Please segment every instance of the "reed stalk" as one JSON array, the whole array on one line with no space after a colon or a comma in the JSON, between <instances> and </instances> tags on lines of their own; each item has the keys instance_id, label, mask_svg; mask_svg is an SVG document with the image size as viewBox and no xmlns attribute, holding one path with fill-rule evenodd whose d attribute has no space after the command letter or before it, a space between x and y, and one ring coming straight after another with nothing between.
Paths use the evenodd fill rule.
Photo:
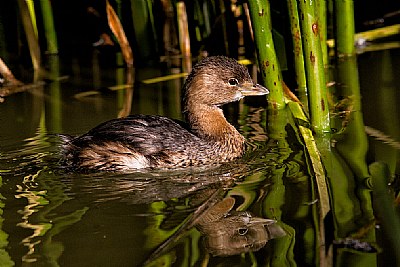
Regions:
<instances>
[{"instance_id":1,"label":"reed stalk","mask_svg":"<svg viewBox=\"0 0 400 267\"><path fill-rule=\"evenodd\" d=\"M45 33L47 44L47 52L50 54L57 54L58 52L58 48L56 31L55 31L53 15L52 8L51 4L49 0L40 0L40 3L43 17L43 21Z\"/></svg>"},{"instance_id":2,"label":"reed stalk","mask_svg":"<svg viewBox=\"0 0 400 267\"><path fill-rule=\"evenodd\" d=\"M27 6L31 20L31 24L32 23L35 36L38 38L38 34L37 23L35 9L34 5L34 1L32 0L25 0L25 2Z\"/></svg>"},{"instance_id":3,"label":"reed stalk","mask_svg":"<svg viewBox=\"0 0 400 267\"><path fill-rule=\"evenodd\" d=\"M299 17L298 10L297 0L287 0L288 11L288 15L290 19L291 32L294 51L294 63L296 79L300 100L308 111L308 97L307 86L303 48Z\"/></svg>"},{"instance_id":4,"label":"reed stalk","mask_svg":"<svg viewBox=\"0 0 400 267\"><path fill-rule=\"evenodd\" d=\"M336 51L338 56L348 56L354 55L355 51L354 40L355 27L354 16L354 5L353 0L336 0L335 3L336 25L335 29L336 37Z\"/></svg>"},{"instance_id":5,"label":"reed stalk","mask_svg":"<svg viewBox=\"0 0 400 267\"><path fill-rule=\"evenodd\" d=\"M270 91L269 97L269 101L274 109L281 109L285 107L281 72L279 63L276 54L272 34L272 28L270 6L269 1L255 0L249 0L249 6L253 29L255 40L258 63L262 76L264 84Z\"/></svg>"},{"instance_id":6,"label":"reed stalk","mask_svg":"<svg viewBox=\"0 0 400 267\"><path fill-rule=\"evenodd\" d=\"M23 26L26 36L31 57L33 67L35 71L39 71L41 64L41 56L39 44L37 34L36 24L36 20L31 17L31 13L29 8L27 4L24 0L17 0L20 11Z\"/></svg>"},{"instance_id":7,"label":"reed stalk","mask_svg":"<svg viewBox=\"0 0 400 267\"><path fill-rule=\"evenodd\" d=\"M184 72L189 73L191 70L191 59L190 61L191 53L190 41L189 32L188 22L185 3L183 1L176 3L177 7L178 27L179 37L180 49L182 54L183 62L183 66Z\"/></svg>"},{"instance_id":8,"label":"reed stalk","mask_svg":"<svg viewBox=\"0 0 400 267\"><path fill-rule=\"evenodd\" d=\"M317 5L319 33L321 42L321 47L323 60L325 68L326 69L328 68L329 62L328 50L327 41L327 22L328 18L327 13L327 5L326 0L318 0L320 1L316 1Z\"/></svg>"},{"instance_id":9,"label":"reed stalk","mask_svg":"<svg viewBox=\"0 0 400 267\"><path fill-rule=\"evenodd\" d=\"M123 57L128 67L133 67L134 61L133 53L127 38L123 29L123 27L120 21L118 16L111 5L110 4L108 0L106 2L106 13L107 11L108 24L114 35L117 39L120 45Z\"/></svg>"},{"instance_id":10,"label":"reed stalk","mask_svg":"<svg viewBox=\"0 0 400 267\"><path fill-rule=\"evenodd\" d=\"M327 92L324 66L318 22L318 19L316 9L317 7L315 1L309 0L299 1L299 7L301 14L301 27L303 39L303 45L306 70L307 83L309 91L309 107L311 115L311 122L313 130L318 134L325 134L330 132L330 126L329 111L327 97Z\"/></svg>"}]
</instances>

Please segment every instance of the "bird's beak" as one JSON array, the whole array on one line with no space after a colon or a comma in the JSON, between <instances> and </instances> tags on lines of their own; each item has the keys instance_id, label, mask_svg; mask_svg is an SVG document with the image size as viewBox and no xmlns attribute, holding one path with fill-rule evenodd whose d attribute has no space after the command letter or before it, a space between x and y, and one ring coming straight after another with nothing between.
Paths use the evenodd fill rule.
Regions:
<instances>
[{"instance_id":1,"label":"bird's beak","mask_svg":"<svg viewBox=\"0 0 400 267\"><path fill-rule=\"evenodd\" d=\"M269 94L269 90L261 85L257 84L249 83L251 82L247 82L240 85L240 91L243 96L251 96L264 95Z\"/></svg>"},{"instance_id":2,"label":"bird's beak","mask_svg":"<svg viewBox=\"0 0 400 267\"><path fill-rule=\"evenodd\" d=\"M256 217L251 217L249 224L257 224L270 225L276 223L277 221L272 219L268 219Z\"/></svg>"}]
</instances>

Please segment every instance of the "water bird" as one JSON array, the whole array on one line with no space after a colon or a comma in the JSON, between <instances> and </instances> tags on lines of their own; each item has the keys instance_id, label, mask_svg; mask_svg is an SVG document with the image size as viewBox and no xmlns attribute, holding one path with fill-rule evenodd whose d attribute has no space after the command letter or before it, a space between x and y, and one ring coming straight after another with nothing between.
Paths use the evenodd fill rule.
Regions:
<instances>
[{"instance_id":1,"label":"water bird","mask_svg":"<svg viewBox=\"0 0 400 267\"><path fill-rule=\"evenodd\" d=\"M210 56L202 60L195 65L183 85L184 103L184 112L187 123L156 115L133 115L123 118L115 119L102 123L81 136L75 137L67 136L63 137L63 155L62 164L69 170L81 172L106 171L129 171L146 168L182 168L217 163L227 162L242 156L245 150L245 138L225 119L221 106L225 104L239 100L246 96L254 96L265 95L269 93L268 89L253 82L246 67L240 64L236 60L223 56Z\"/></svg>"}]
</instances>

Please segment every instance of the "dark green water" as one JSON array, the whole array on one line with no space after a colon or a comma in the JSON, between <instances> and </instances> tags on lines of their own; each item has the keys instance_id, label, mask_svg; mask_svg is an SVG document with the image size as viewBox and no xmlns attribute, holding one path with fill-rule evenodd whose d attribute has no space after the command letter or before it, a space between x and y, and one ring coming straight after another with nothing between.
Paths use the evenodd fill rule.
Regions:
<instances>
[{"instance_id":1,"label":"dark green water","mask_svg":"<svg viewBox=\"0 0 400 267\"><path fill-rule=\"evenodd\" d=\"M244 158L231 163L218 166L166 172L156 171L135 172L128 174L109 174L81 175L62 172L58 165L59 139L57 133L81 134L103 121L117 117L127 99L126 90L112 91L109 87L124 83L124 69L103 70L95 65L87 69L78 65L59 70L60 75L69 74L66 79L47 84L30 92L10 96L0 106L0 167L2 179L0 185L0 266L140 266L151 256L152 266L288 266L315 266L319 258L317 198L309 159L290 113L286 110L269 114L265 98L254 98L227 105L224 110L226 117L249 141L249 149ZM272 239L258 251L243 253L243 248L235 250L240 254L224 257L212 256L207 249L204 234L198 228L199 222L194 219L214 205L231 196L235 199L233 210L251 212L254 217L274 219L277 225L286 232L285 236ZM392 116L386 116L389 109L396 109L395 99L399 100L399 50L392 50L359 56L360 80L365 124L381 130L399 140L398 111L390 110ZM165 74L159 70L138 69L130 113L157 114L180 119L180 89L184 80L180 79L147 85L139 81ZM354 225L364 227L359 215L353 212L365 204L359 194L359 183L352 181L345 191L334 204L346 206L341 214L338 209L328 218L336 217L337 226L327 223L327 243L331 244L333 238L345 238L354 233ZM362 266L377 266L377 259L388 264L394 262L394 254L389 243L378 240L382 253L361 252L339 244L333 248L333 258L338 266L348 266L355 262ZM372 139L366 161L387 160L395 174L399 169L398 150ZM232 221L218 222L215 227L230 229L236 227ZM264 235L251 236L248 228L246 240L266 240ZM80 92L95 90L96 94L78 97ZM221 251L235 242L231 240L222 244ZM384 87L385 94L376 93L378 85ZM346 169L350 174L342 179L352 179L351 170ZM390 63L392 68L382 71ZM384 83L379 82L378 78L385 79ZM347 200L341 202L343 194ZM158 249L162 252L153 254Z\"/></svg>"}]
</instances>

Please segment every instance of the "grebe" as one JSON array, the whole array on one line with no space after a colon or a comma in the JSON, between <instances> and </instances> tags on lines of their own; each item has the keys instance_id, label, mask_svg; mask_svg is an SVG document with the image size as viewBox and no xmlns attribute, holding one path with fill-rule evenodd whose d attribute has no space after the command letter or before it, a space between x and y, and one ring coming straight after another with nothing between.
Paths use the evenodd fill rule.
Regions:
<instances>
[{"instance_id":1,"label":"grebe","mask_svg":"<svg viewBox=\"0 0 400 267\"><path fill-rule=\"evenodd\" d=\"M68 169L81 172L102 171L127 171L146 168L174 168L203 165L230 161L243 155L245 148L245 138L225 119L221 106L227 103L237 101L246 96L266 95L270 91L258 84L254 84L246 68L235 60L222 56L212 56L204 59L195 65L187 78L183 87L184 97L184 111L188 125L165 117L154 115L133 115L123 118L115 119L102 123L85 134L75 138L65 137L63 148L63 165Z\"/></svg>"}]
</instances>

